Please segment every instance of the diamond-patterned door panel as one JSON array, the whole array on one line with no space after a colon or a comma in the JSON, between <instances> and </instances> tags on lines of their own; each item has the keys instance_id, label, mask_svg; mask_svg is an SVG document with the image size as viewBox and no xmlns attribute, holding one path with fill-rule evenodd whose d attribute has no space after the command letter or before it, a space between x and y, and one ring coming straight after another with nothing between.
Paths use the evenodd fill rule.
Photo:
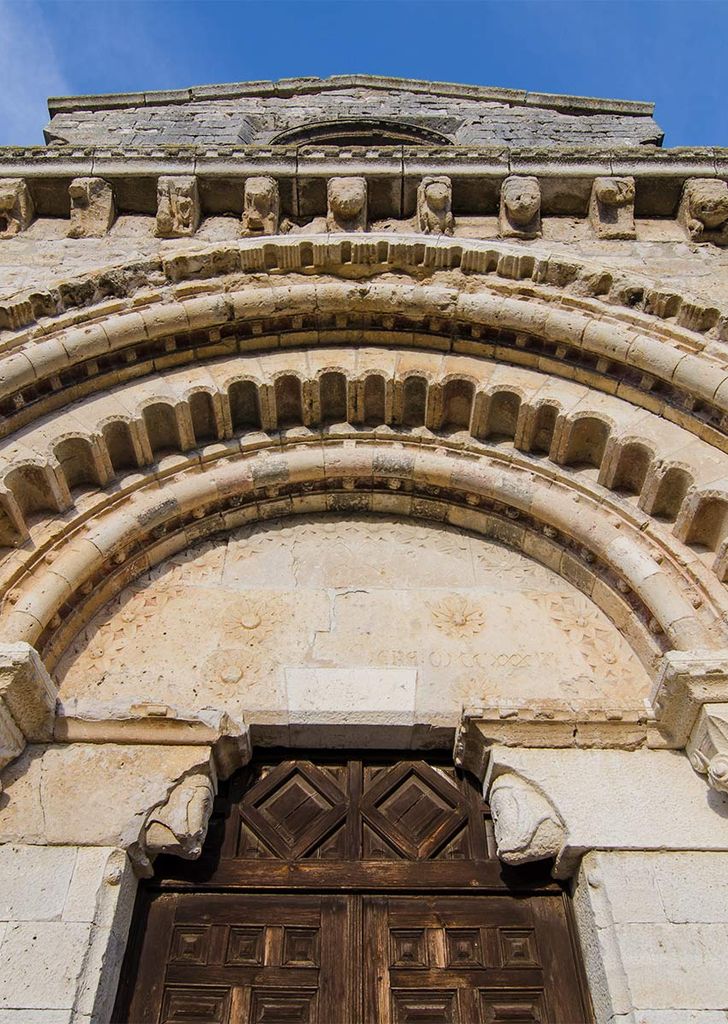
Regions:
<instances>
[{"instance_id":1,"label":"diamond-patterned door panel","mask_svg":"<svg viewBox=\"0 0 728 1024\"><path fill-rule=\"evenodd\" d=\"M401 762L387 770L379 772L372 783L365 789L362 798L362 817L374 834L400 856L414 860L432 859L461 830L467 819L467 812L458 786L444 773L421 762Z\"/></svg>"},{"instance_id":2,"label":"diamond-patterned door panel","mask_svg":"<svg viewBox=\"0 0 728 1024\"><path fill-rule=\"evenodd\" d=\"M240 807L242 823L274 854L283 859L294 860L307 855L346 818L347 796L336 784L329 773L305 761L297 762L284 762L275 768L250 790Z\"/></svg>"}]
</instances>

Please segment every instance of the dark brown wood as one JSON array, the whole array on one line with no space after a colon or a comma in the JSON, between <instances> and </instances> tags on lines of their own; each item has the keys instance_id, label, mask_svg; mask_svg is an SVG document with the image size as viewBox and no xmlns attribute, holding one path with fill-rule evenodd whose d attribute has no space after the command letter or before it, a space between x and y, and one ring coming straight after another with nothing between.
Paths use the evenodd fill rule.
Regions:
<instances>
[{"instance_id":1,"label":"dark brown wood","mask_svg":"<svg viewBox=\"0 0 728 1024\"><path fill-rule=\"evenodd\" d=\"M475 781L445 765L389 755L360 757L328 755L293 760L283 757L255 763L230 781L218 799L202 857L195 863L160 857L154 878L142 884L113 1020L130 1024L283 1024L419 1024L496 1024L500 1021L578 1023L590 1020L566 895L543 866L522 870L504 870L494 855L488 812Z\"/></svg>"}]
</instances>

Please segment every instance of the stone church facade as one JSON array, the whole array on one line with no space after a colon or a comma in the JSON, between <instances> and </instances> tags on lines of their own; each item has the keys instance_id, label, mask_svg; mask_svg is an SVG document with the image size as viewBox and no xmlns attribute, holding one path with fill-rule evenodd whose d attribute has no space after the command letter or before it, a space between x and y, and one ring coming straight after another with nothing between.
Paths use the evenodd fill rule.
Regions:
<instances>
[{"instance_id":1,"label":"stone church facade","mask_svg":"<svg viewBox=\"0 0 728 1024\"><path fill-rule=\"evenodd\" d=\"M51 100L45 147L0 149L0 1024L108 1022L567 1022L617 1024L718 1024L728 1017L728 150L665 149L650 104L353 75Z\"/></svg>"}]
</instances>

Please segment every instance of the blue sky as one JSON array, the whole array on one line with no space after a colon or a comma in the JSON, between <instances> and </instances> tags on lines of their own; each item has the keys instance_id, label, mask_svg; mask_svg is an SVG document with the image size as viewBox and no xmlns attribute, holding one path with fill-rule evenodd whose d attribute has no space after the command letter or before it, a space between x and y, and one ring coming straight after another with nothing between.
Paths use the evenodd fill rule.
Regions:
<instances>
[{"instance_id":1,"label":"blue sky","mask_svg":"<svg viewBox=\"0 0 728 1024\"><path fill-rule=\"evenodd\" d=\"M502 2L447 0L333 0L266 0L185 0L106 0L0 0L0 145L41 143L48 95L172 88L204 83L357 72L424 78L587 95L655 100L657 120L666 131L666 145L728 145L728 0L633 0L625 3L608 0L513 0Z\"/></svg>"}]
</instances>

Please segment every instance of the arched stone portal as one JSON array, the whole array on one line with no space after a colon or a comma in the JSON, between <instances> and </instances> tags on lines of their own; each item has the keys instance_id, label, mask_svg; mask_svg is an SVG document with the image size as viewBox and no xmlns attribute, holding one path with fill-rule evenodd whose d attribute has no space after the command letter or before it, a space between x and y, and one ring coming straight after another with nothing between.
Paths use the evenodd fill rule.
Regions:
<instances>
[{"instance_id":1,"label":"arched stone portal","mask_svg":"<svg viewBox=\"0 0 728 1024\"><path fill-rule=\"evenodd\" d=\"M303 748L425 760L483 790L494 818L486 873L498 889L522 871L538 870L574 910L596 1020L709 1023L728 1003L722 970L696 963L690 949L723 949L723 918L674 880L700 876L724 886L728 737L728 371L722 176L718 157L651 152L658 135L644 104L599 107L620 142L632 137L639 150L546 162L510 147L502 157L481 150L482 104L521 105L526 122L540 98L433 88L453 123L401 116L401 84L353 77L352 125L336 124L341 151L358 132L405 125L412 147L347 148L348 180L326 154L278 146L332 129L327 110L305 118L287 97L248 86L271 122L249 155L194 151L192 171L164 151L118 168L104 150L89 169L62 141L29 165L18 151L0 182L9 270L0 301L0 862L9 895L0 918L0 1018L28 1024L28 1011L58 1011L64 1021L107 1021L114 998L138 876L152 877L160 854L193 861L201 853L220 784L277 744L295 761ZM563 97L539 110L540 124L571 131L596 102ZM255 128L245 96L230 88L236 144ZM73 138L75 105L59 101L52 138ZM356 107L371 86L382 101L380 122ZM307 82L301 95L341 88ZM448 937L427 939L444 955ZM59 947L73 969L59 969Z\"/></svg>"}]
</instances>

